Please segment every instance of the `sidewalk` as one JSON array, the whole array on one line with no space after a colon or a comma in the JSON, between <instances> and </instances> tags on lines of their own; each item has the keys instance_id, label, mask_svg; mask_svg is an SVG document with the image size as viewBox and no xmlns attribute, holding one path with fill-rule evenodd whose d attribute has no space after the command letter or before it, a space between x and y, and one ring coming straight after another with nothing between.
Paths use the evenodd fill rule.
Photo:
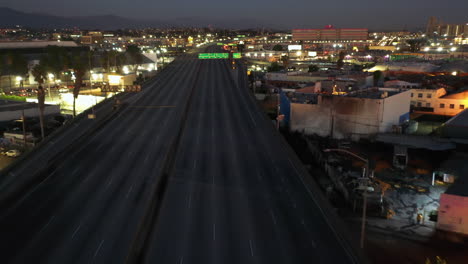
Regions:
<instances>
[{"instance_id":1,"label":"sidewalk","mask_svg":"<svg viewBox=\"0 0 468 264\"><path fill-rule=\"evenodd\" d=\"M370 230L386 234L421 243L429 242L433 237L435 233L435 223L431 221L425 221L424 224L409 223L409 221L405 220L392 219L388 219L373 217L368 217L366 223L366 227ZM356 222L361 223L361 218L353 217L355 218L349 218L344 220L351 222Z\"/></svg>"},{"instance_id":2,"label":"sidewalk","mask_svg":"<svg viewBox=\"0 0 468 264\"><path fill-rule=\"evenodd\" d=\"M465 245L461 244L454 244L447 241L438 239L435 235L435 222L426 222L421 225L410 223L406 220L388 219L373 217L367 218L365 238L365 251L371 262L378 264L390 264L399 263L403 264L424 263L428 258L434 261L437 256L442 257L451 264L464 264L468 263L468 254L465 253ZM352 216L343 217L355 236L355 243L359 243L361 224L361 218L356 215Z\"/></svg>"}]
</instances>

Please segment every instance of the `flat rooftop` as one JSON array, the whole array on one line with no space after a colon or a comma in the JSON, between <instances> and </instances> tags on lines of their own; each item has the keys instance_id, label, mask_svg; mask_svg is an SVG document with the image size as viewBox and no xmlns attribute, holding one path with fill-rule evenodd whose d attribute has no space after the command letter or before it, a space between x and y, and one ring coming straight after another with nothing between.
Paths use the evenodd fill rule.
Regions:
<instances>
[{"instance_id":1,"label":"flat rooftop","mask_svg":"<svg viewBox=\"0 0 468 264\"><path fill-rule=\"evenodd\" d=\"M349 93L343 96L350 97L358 98L377 99L384 99L382 98L385 94L387 96L383 97L386 98L400 93L403 91L393 90L387 89L383 90L375 88L371 88L369 89L359 90Z\"/></svg>"},{"instance_id":2,"label":"flat rooftop","mask_svg":"<svg viewBox=\"0 0 468 264\"><path fill-rule=\"evenodd\" d=\"M36 103L22 102L16 101L0 100L0 112L11 111L25 110L27 109L36 108L38 107Z\"/></svg>"},{"instance_id":3,"label":"flat rooftop","mask_svg":"<svg viewBox=\"0 0 468 264\"><path fill-rule=\"evenodd\" d=\"M39 48L45 48L48 46L72 47L79 47L77 46L79 45L72 41L29 41L25 42L16 41L12 42L0 42L0 49L18 49Z\"/></svg>"}]
</instances>

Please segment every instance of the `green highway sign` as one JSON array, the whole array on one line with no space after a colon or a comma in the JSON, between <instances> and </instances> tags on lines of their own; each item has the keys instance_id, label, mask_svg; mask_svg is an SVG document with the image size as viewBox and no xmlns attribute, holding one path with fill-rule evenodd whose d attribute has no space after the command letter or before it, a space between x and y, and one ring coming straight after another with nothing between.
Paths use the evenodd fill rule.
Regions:
<instances>
[{"instance_id":1,"label":"green highway sign","mask_svg":"<svg viewBox=\"0 0 468 264\"><path fill-rule=\"evenodd\" d=\"M224 43L217 43L218 46L226 45Z\"/></svg>"},{"instance_id":2,"label":"green highway sign","mask_svg":"<svg viewBox=\"0 0 468 264\"><path fill-rule=\"evenodd\" d=\"M233 53L233 58L236 59L240 59L241 57L241 53Z\"/></svg>"},{"instance_id":3,"label":"green highway sign","mask_svg":"<svg viewBox=\"0 0 468 264\"><path fill-rule=\"evenodd\" d=\"M229 53L199 53L198 56L199 59L228 59L229 57Z\"/></svg>"}]
</instances>

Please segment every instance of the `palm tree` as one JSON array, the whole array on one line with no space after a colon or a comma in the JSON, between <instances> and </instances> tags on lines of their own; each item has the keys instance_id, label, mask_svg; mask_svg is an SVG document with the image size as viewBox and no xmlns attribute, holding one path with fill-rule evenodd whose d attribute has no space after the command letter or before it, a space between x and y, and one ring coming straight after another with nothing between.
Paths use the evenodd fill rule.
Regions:
<instances>
[{"instance_id":1,"label":"palm tree","mask_svg":"<svg viewBox=\"0 0 468 264\"><path fill-rule=\"evenodd\" d=\"M110 51L105 51L101 54L100 59L101 67L104 68L107 73L111 72L110 71Z\"/></svg>"},{"instance_id":2,"label":"palm tree","mask_svg":"<svg viewBox=\"0 0 468 264\"><path fill-rule=\"evenodd\" d=\"M4 55L2 54L0 54L0 88L2 88L1 83L1 79L3 72L4 68L5 70L4 64L5 66L4 61ZM3 89L1 89L1 90L3 94Z\"/></svg>"},{"instance_id":3,"label":"palm tree","mask_svg":"<svg viewBox=\"0 0 468 264\"><path fill-rule=\"evenodd\" d=\"M41 136L43 140L45 136L44 129L44 119L43 114L44 116L45 100L45 92L42 85L43 84L47 74L45 65L38 64L33 68L31 72L34 77L35 81L39 84L38 87L37 91L38 101L38 105L40 113L39 118L40 116Z\"/></svg>"},{"instance_id":4,"label":"palm tree","mask_svg":"<svg viewBox=\"0 0 468 264\"><path fill-rule=\"evenodd\" d=\"M117 73L122 74L122 66L126 63L127 59L126 58L125 53L120 53L115 55L115 66Z\"/></svg>"},{"instance_id":5,"label":"palm tree","mask_svg":"<svg viewBox=\"0 0 468 264\"><path fill-rule=\"evenodd\" d=\"M127 48L126 53L128 53L132 59L133 65L134 63L133 68L135 70L135 74L137 72L138 68L143 62L143 56L141 53L141 51L138 46L134 45L129 45Z\"/></svg>"},{"instance_id":6,"label":"palm tree","mask_svg":"<svg viewBox=\"0 0 468 264\"><path fill-rule=\"evenodd\" d=\"M72 67L74 71L75 78L75 82L73 92L74 99L73 102L73 115L75 118L76 114L76 100L79 94L83 82L83 78L89 68L89 63L86 56L81 56L83 55L79 52L72 55Z\"/></svg>"}]
</instances>

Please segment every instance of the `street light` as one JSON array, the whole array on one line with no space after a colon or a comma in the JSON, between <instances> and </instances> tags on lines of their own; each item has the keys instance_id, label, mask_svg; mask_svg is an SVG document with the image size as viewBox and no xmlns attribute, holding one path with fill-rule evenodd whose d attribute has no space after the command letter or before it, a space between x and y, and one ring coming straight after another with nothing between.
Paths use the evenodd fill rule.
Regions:
<instances>
[{"instance_id":1,"label":"street light","mask_svg":"<svg viewBox=\"0 0 468 264\"><path fill-rule=\"evenodd\" d=\"M342 149L325 149L322 151L327 152L340 152L345 153L354 157L355 158L360 160L364 162L365 164L364 171L365 169L365 175L363 180L365 181L366 185L363 192L363 206L362 219L361 228L360 247L364 249L365 228L366 217L367 203L367 193L368 189L367 182L369 179L369 160L358 155L352 152Z\"/></svg>"}]
</instances>

